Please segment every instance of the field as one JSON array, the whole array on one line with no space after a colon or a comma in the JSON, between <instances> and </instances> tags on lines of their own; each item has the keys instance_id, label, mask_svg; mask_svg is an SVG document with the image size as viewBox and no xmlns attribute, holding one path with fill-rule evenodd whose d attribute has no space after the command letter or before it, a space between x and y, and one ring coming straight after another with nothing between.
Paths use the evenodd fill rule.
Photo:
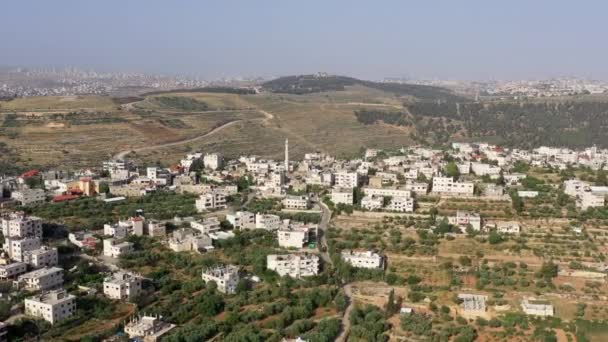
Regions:
<instances>
[{"instance_id":1,"label":"field","mask_svg":"<svg viewBox=\"0 0 608 342\"><path fill-rule=\"evenodd\" d=\"M99 96L43 97L19 99L0 103L0 143L7 152L0 157L0 162L10 163L24 168L66 165L95 166L101 161L116 155L125 156L132 150L137 153L128 156L144 163L161 160L167 164L177 161L184 152L197 150L222 152L226 155L254 154L266 157L278 157L282 154L284 139L289 138L291 156L297 158L310 151L322 151L342 156L352 156L365 147L392 147L410 144L409 129L382 124L365 125L357 121L353 111L363 108L398 108L403 98L382 91L355 85L345 91L302 95L264 93L256 95L246 95L215 93L176 93L151 95L131 103L123 103L121 99Z\"/></svg>"}]
</instances>

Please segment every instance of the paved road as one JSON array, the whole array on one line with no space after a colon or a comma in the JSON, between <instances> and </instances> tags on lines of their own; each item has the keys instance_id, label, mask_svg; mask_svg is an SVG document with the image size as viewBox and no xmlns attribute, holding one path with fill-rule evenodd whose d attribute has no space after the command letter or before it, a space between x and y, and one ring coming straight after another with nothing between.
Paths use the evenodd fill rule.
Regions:
<instances>
[{"instance_id":1,"label":"paved road","mask_svg":"<svg viewBox=\"0 0 608 342\"><path fill-rule=\"evenodd\" d=\"M320 200L318 203L322 211L321 217L321 221L319 225L319 239L318 248L320 255L324 262L329 264L333 266L333 263L329 255L328 251L328 247L326 237L326 230L332 215L332 213L326 205Z\"/></svg>"}]
</instances>

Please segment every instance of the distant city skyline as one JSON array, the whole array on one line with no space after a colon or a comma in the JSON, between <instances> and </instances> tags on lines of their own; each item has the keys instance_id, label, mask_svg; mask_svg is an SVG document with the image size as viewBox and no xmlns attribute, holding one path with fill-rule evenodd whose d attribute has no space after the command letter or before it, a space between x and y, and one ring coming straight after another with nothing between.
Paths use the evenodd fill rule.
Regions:
<instances>
[{"instance_id":1,"label":"distant city skyline","mask_svg":"<svg viewBox=\"0 0 608 342\"><path fill-rule=\"evenodd\" d=\"M74 66L94 70L198 76L205 79L242 76L250 77L259 76L267 77L322 72L376 80L388 77L409 77L419 79L487 80L544 79L562 76L572 76L594 79L608 79L608 69L604 65L608 55L608 48L603 42L608 32L604 24L608 3L597 1L578 3L566 1L527 1L491 2L478 0L464 1L383 1L376 3L360 1L312 1L300 2L270 1L243 2L235 1L178 1L170 2L151 0L88 2L61 0L51 2L30 0L6 3L0 15L0 33L3 39L2 65L38 66Z\"/></svg>"}]
</instances>

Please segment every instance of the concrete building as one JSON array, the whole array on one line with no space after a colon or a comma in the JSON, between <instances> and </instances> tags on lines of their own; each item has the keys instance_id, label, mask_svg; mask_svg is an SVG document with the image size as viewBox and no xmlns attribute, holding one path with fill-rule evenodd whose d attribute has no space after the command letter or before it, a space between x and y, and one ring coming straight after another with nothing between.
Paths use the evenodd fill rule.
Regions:
<instances>
[{"instance_id":1,"label":"concrete building","mask_svg":"<svg viewBox=\"0 0 608 342\"><path fill-rule=\"evenodd\" d=\"M35 237L42 238L42 219L34 216L28 216L23 213L13 213L0 219L0 223L4 237L16 238Z\"/></svg>"},{"instance_id":2,"label":"concrete building","mask_svg":"<svg viewBox=\"0 0 608 342\"><path fill-rule=\"evenodd\" d=\"M20 275L17 279L16 284L19 288L23 288L34 291L41 291L48 290L59 287L63 284L63 268L51 267L49 268L43 268Z\"/></svg>"},{"instance_id":3,"label":"concrete building","mask_svg":"<svg viewBox=\"0 0 608 342\"><path fill-rule=\"evenodd\" d=\"M12 263L3 265L0 265L0 279L5 279L14 278L22 274L26 273L27 269L27 264L23 262L16 262Z\"/></svg>"},{"instance_id":4,"label":"concrete building","mask_svg":"<svg viewBox=\"0 0 608 342\"><path fill-rule=\"evenodd\" d=\"M458 226L464 233L469 225L476 231L481 231L481 218L478 213L473 213L462 211L457 211L456 216L447 217L450 224Z\"/></svg>"},{"instance_id":5,"label":"concrete building","mask_svg":"<svg viewBox=\"0 0 608 342\"><path fill-rule=\"evenodd\" d=\"M414 199L410 197L394 197L390 199L389 203L386 207L385 209L390 211L403 212L413 212L414 210L415 202L414 204Z\"/></svg>"},{"instance_id":6,"label":"concrete building","mask_svg":"<svg viewBox=\"0 0 608 342\"><path fill-rule=\"evenodd\" d=\"M202 250L212 248L212 238L205 234L196 234L193 232L185 229L181 229L173 232L173 236L168 240L168 244L170 249L176 252L188 252L192 251L199 252Z\"/></svg>"},{"instance_id":7,"label":"concrete building","mask_svg":"<svg viewBox=\"0 0 608 342\"><path fill-rule=\"evenodd\" d=\"M575 197L581 194L585 191L589 189L590 184L586 182L576 179L572 179L564 181L564 193L570 196Z\"/></svg>"},{"instance_id":8,"label":"concrete building","mask_svg":"<svg viewBox=\"0 0 608 342\"><path fill-rule=\"evenodd\" d=\"M521 230L519 223L514 221L510 221L506 222L497 222L495 225L496 230L498 233L507 234L518 234L522 231Z\"/></svg>"},{"instance_id":9,"label":"concrete building","mask_svg":"<svg viewBox=\"0 0 608 342\"><path fill-rule=\"evenodd\" d=\"M383 208L384 204L384 197L380 196L375 196L367 195L362 198L361 203L361 207L364 209L373 211L374 210L379 210Z\"/></svg>"},{"instance_id":10,"label":"concrete building","mask_svg":"<svg viewBox=\"0 0 608 342\"><path fill-rule=\"evenodd\" d=\"M58 252L57 248L53 248L46 246L41 246L40 248L33 250L27 251L23 253L23 262L24 262L30 265L34 268L49 267L58 265Z\"/></svg>"},{"instance_id":11,"label":"concrete building","mask_svg":"<svg viewBox=\"0 0 608 342\"><path fill-rule=\"evenodd\" d=\"M458 294L458 298L462 301L460 306L464 311L466 313L482 313L486 311L486 302L488 298L484 295L470 294Z\"/></svg>"},{"instance_id":12,"label":"concrete building","mask_svg":"<svg viewBox=\"0 0 608 342\"><path fill-rule=\"evenodd\" d=\"M285 209L305 210L309 209L310 203L308 196L296 196L288 195L287 197L282 200L282 204Z\"/></svg>"},{"instance_id":13,"label":"concrete building","mask_svg":"<svg viewBox=\"0 0 608 342\"><path fill-rule=\"evenodd\" d=\"M340 204L353 205L354 203L354 199L353 192L352 188L333 188L331 194L331 200L335 205Z\"/></svg>"},{"instance_id":14,"label":"concrete building","mask_svg":"<svg viewBox=\"0 0 608 342\"><path fill-rule=\"evenodd\" d=\"M445 194L450 194L473 195L474 193L474 184L470 182L458 182L454 181L453 177L442 177L438 176L433 178L432 191L436 193Z\"/></svg>"},{"instance_id":15,"label":"concrete building","mask_svg":"<svg viewBox=\"0 0 608 342\"><path fill-rule=\"evenodd\" d=\"M294 278L299 278L309 276L317 275L319 271L319 256L312 254L299 253L295 254L269 255L267 257L267 269L275 271L281 276L288 275Z\"/></svg>"},{"instance_id":16,"label":"concrete building","mask_svg":"<svg viewBox=\"0 0 608 342\"><path fill-rule=\"evenodd\" d=\"M103 284L103 293L109 298L119 300L130 300L142 293L142 284L143 278L135 274L121 271L113 274L105 278Z\"/></svg>"},{"instance_id":17,"label":"concrete building","mask_svg":"<svg viewBox=\"0 0 608 342\"><path fill-rule=\"evenodd\" d=\"M108 257L117 258L121 256L133 252L133 244L127 241L121 242L119 240L112 238L108 239L103 239L103 255Z\"/></svg>"},{"instance_id":18,"label":"concrete building","mask_svg":"<svg viewBox=\"0 0 608 342\"><path fill-rule=\"evenodd\" d=\"M423 182L409 182L405 185L405 189L415 193L415 194L420 195L426 195L428 191L428 184Z\"/></svg>"},{"instance_id":19,"label":"concrete building","mask_svg":"<svg viewBox=\"0 0 608 342\"><path fill-rule=\"evenodd\" d=\"M94 249L96 245L100 240L91 233L87 232L75 232L73 233L69 233L68 240L73 244L80 248L90 249Z\"/></svg>"},{"instance_id":20,"label":"concrete building","mask_svg":"<svg viewBox=\"0 0 608 342\"><path fill-rule=\"evenodd\" d=\"M46 201L46 195L44 190L40 189L23 189L19 190L11 192L11 198L22 205L27 206L33 204L42 203Z\"/></svg>"},{"instance_id":21,"label":"concrete building","mask_svg":"<svg viewBox=\"0 0 608 342\"><path fill-rule=\"evenodd\" d=\"M30 238L15 239L13 238L5 238L5 241L3 247L4 250L12 260L21 262L24 260L23 255L25 252L35 250L41 248L41 238L32 237Z\"/></svg>"},{"instance_id":22,"label":"concrete building","mask_svg":"<svg viewBox=\"0 0 608 342\"><path fill-rule=\"evenodd\" d=\"M255 219L256 215L250 212L246 211L238 211L235 213L226 215L226 220L232 225L234 229L252 229L256 228Z\"/></svg>"},{"instance_id":23,"label":"concrete building","mask_svg":"<svg viewBox=\"0 0 608 342\"><path fill-rule=\"evenodd\" d=\"M538 196L540 192L536 191L529 191L521 190L517 192L519 198L534 198Z\"/></svg>"},{"instance_id":24,"label":"concrete building","mask_svg":"<svg viewBox=\"0 0 608 342\"><path fill-rule=\"evenodd\" d=\"M361 251L343 250L341 253L342 260L354 267L360 268L379 269L383 268L383 264L384 258L379 254L372 251Z\"/></svg>"},{"instance_id":25,"label":"concrete building","mask_svg":"<svg viewBox=\"0 0 608 342\"><path fill-rule=\"evenodd\" d=\"M522 309L525 313L529 315L540 316L544 317L547 316L554 316L554 307L547 301L538 300L533 298L524 298L521 303Z\"/></svg>"},{"instance_id":26,"label":"concrete building","mask_svg":"<svg viewBox=\"0 0 608 342\"><path fill-rule=\"evenodd\" d=\"M190 222L190 227L199 231L203 234L207 234L214 233L221 230L220 222L217 217L207 217L199 221L194 221Z\"/></svg>"},{"instance_id":27,"label":"concrete building","mask_svg":"<svg viewBox=\"0 0 608 342\"><path fill-rule=\"evenodd\" d=\"M162 337L174 328L176 328L174 324L167 323L163 321L158 317L148 316L143 316L131 320L125 325L124 330L130 339L137 339L146 342L156 342L160 341Z\"/></svg>"},{"instance_id":28,"label":"concrete building","mask_svg":"<svg viewBox=\"0 0 608 342\"><path fill-rule=\"evenodd\" d=\"M26 315L31 316L45 320L51 324L55 324L73 316L76 312L76 296L69 294L64 290L62 289L41 294L30 298L25 299L24 303Z\"/></svg>"},{"instance_id":29,"label":"concrete building","mask_svg":"<svg viewBox=\"0 0 608 342\"><path fill-rule=\"evenodd\" d=\"M338 172L334 174L334 184L336 188L356 188L359 184L359 177L356 172L352 172L342 171L343 172Z\"/></svg>"},{"instance_id":30,"label":"concrete building","mask_svg":"<svg viewBox=\"0 0 608 342\"><path fill-rule=\"evenodd\" d=\"M373 188L367 187L363 189L364 194L368 196L398 197L411 198L411 190L392 188Z\"/></svg>"},{"instance_id":31,"label":"concrete building","mask_svg":"<svg viewBox=\"0 0 608 342\"><path fill-rule=\"evenodd\" d=\"M151 237L165 237L166 235L166 225L164 222L154 221L149 221L148 224L148 235Z\"/></svg>"},{"instance_id":32,"label":"concrete building","mask_svg":"<svg viewBox=\"0 0 608 342\"><path fill-rule=\"evenodd\" d=\"M239 275L239 269L237 266L230 265L226 266L221 266L204 269L202 273L202 278L206 283L213 280L216 284L219 291L226 294L235 294L237 285L240 278Z\"/></svg>"},{"instance_id":33,"label":"concrete building","mask_svg":"<svg viewBox=\"0 0 608 342\"><path fill-rule=\"evenodd\" d=\"M603 195L599 195L591 192L582 192L579 196L576 202L577 206L582 210L586 210L593 207L604 207L605 203L605 198Z\"/></svg>"},{"instance_id":34,"label":"concrete building","mask_svg":"<svg viewBox=\"0 0 608 342\"><path fill-rule=\"evenodd\" d=\"M203 158L203 163L205 168L213 170L217 170L222 168L223 166L223 156L219 153L212 153L210 154L205 154Z\"/></svg>"},{"instance_id":35,"label":"concrete building","mask_svg":"<svg viewBox=\"0 0 608 342\"><path fill-rule=\"evenodd\" d=\"M302 248L306 244L311 241L312 237L317 235L317 225L293 224L286 227L280 228L277 232L277 236L278 242L280 247L290 248Z\"/></svg>"},{"instance_id":36,"label":"concrete building","mask_svg":"<svg viewBox=\"0 0 608 342\"><path fill-rule=\"evenodd\" d=\"M261 214L257 213L255 217L255 228L257 229L276 230L280 228L282 222L280 217L276 215L268 214Z\"/></svg>"},{"instance_id":37,"label":"concrete building","mask_svg":"<svg viewBox=\"0 0 608 342\"><path fill-rule=\"evenodd\" d=\"M224 193L217 190L213 190L199 196L195 203L196 208L199 212L216 209L222 209L226 208L226 199Z\"/></svg>"},{"instance_id":38,"label":"concrete building","mask_svg":"<svg viewBox=\"0 0 608 342\"><path fill-rule=\"evenodd\" d=\"M117 239L122 239L126 237L127 235L128 230L129 226L124 223L126 222L119 221L118 223L114 224L104 224L104 235L106 236L110 236Z\"/></svg>"}]
</instances>

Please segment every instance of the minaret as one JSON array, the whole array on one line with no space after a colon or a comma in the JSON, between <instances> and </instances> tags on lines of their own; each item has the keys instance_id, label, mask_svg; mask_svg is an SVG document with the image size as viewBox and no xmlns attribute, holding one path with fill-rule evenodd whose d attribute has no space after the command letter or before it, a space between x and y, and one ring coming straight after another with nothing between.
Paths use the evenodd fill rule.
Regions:
<instances>
[{"instance_id":1,"label":"minaret","mask_svg":"<svg viewBox=\"0 0 608 342\"><path fill-rule=\"evenodd\" d=\"M284 159L285 167L285 172L288 173L289 171L289 152L288 139L286 139L285 142L285 161Z\"/></svg>"}]
</instances>

